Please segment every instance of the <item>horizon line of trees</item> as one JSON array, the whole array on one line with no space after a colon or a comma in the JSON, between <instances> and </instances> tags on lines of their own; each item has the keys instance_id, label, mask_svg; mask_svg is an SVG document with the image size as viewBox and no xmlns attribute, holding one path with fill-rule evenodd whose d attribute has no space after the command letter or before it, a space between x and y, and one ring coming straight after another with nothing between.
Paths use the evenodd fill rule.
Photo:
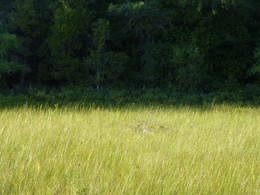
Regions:
<instances>
[{"instance_id":1,"label":"horizon line of trees","mask_svg":"<svg viewBox=\"0 0 260 195\"><path fill-rule=\"evenodd\" d=\"M0 88L10 88L16 85L24 86L35 85L61 86L74 85L99 89L104 87L121 89L130 87L134 88L147 87L172 88L182 91L196 92L201 91L211 91L223 89L229 89L250 83L260 84L260 0L138 0L132 1L124 0L6 0L0 2Z\"/></svg>"}]
</instances>

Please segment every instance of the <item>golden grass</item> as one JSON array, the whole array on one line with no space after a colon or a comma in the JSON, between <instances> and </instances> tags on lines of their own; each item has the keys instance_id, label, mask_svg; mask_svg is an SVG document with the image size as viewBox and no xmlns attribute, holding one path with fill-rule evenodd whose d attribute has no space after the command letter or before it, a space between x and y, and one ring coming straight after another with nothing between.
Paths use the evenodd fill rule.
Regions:
<instances>
[{"instance_id":1,"label":"golden grass","mask_svg":"<svg viewBox=\"0 0 260 195\"><path fill-rule=\"evenodd\" d=\"M260 194L260 130L259 126L260 116L260 110L256 108L245 108L223 105L206 109L198 109L189 107L156 109L137 107L133 106L128 108L116 109L82 108L44 109L22 108L0 110L0 193L5 194L140 194Z\"/></svg>"}]
</instances>

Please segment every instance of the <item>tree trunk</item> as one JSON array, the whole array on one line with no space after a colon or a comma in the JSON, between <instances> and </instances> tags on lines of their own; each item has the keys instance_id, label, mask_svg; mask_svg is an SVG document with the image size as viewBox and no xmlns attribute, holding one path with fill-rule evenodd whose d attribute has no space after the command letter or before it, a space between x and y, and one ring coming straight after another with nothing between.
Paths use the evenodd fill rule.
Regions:
<instances>
[{"instance_id":1,"label":"tree trunk","mask_svg":"<svg viewBox=\"0 0 260 195\"><path fill-rule=\"evenodd\" d=\"M21 88L24 84L25 76L25 71L22 71L21 76L20 83L19 84Z\"/></svg>"},{"instance_id":2,"label":"tree trunk","mask_svg":"<svg viewBox=\"0 0 260 195\"><path fill-rule=\"evenodd\" d=\"M25 77L25 73L24 69L21 73L21 77L19 85L22 87L24 84ZM24 66L27 67L27 65L28 64L24 63Z\"/></svg>"},{"instance_id":3,"label":"tree trunk","mask_svg":"<svg viewBox=\"0 0 260 195\"><path fill-rule=\"evenodd\" d=\"M96 89L99 90L100 88L100 59L98 59L97 62L97 84Z\"/></svg>"}]
</instances>

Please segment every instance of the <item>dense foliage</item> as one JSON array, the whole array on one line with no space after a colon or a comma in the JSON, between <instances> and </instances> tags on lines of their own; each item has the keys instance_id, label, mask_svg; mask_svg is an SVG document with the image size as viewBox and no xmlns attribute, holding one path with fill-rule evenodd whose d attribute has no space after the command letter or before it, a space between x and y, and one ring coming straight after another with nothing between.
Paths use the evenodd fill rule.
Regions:
<instances>
[{"instance_id":1,"label":"dense foliage","mask_svg":"<svg viewBox=\"0 0 260 195\"><path fill-rule=\"evenodd\" d=\"M169 0L146 0L142 1L116 0L17 0L0 2L0 13L1 17L0 26L0 80L1 88L11 87L19 85L25 86L46 85L59 87L73 85L97 89L104 88L122 89L131 88L140 89L144 87L178 90L184 92L206 93L218 90L227 90L250 84L259 84L260 80L260 45L260 2L256 0Z\"/></svg>"}]
</instances>

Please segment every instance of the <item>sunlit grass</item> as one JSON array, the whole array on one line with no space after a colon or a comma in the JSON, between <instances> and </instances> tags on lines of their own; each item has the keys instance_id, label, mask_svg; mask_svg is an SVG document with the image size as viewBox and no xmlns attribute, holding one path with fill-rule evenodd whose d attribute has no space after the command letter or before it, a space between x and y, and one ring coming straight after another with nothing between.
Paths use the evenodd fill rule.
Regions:
<instances>
[{"instance_id":1,"label":"sunlit grass","mask_svg":"<svg viewBox=\"0 0 260 195\"><path fill-rule=\"evenodd\" d=\"M6 109L0 110L0 193L5 194L141 194L260 194L260 130L259 126L260 116L260 109L223 105L202 109L187 107L173 108L175 107L164 108L140 107L133 105L124 108L106 109L89 107L85 108L59 108L57 104L55 109L31 108L26 107L20 108Z\"/></svg>"}]
</instances>

